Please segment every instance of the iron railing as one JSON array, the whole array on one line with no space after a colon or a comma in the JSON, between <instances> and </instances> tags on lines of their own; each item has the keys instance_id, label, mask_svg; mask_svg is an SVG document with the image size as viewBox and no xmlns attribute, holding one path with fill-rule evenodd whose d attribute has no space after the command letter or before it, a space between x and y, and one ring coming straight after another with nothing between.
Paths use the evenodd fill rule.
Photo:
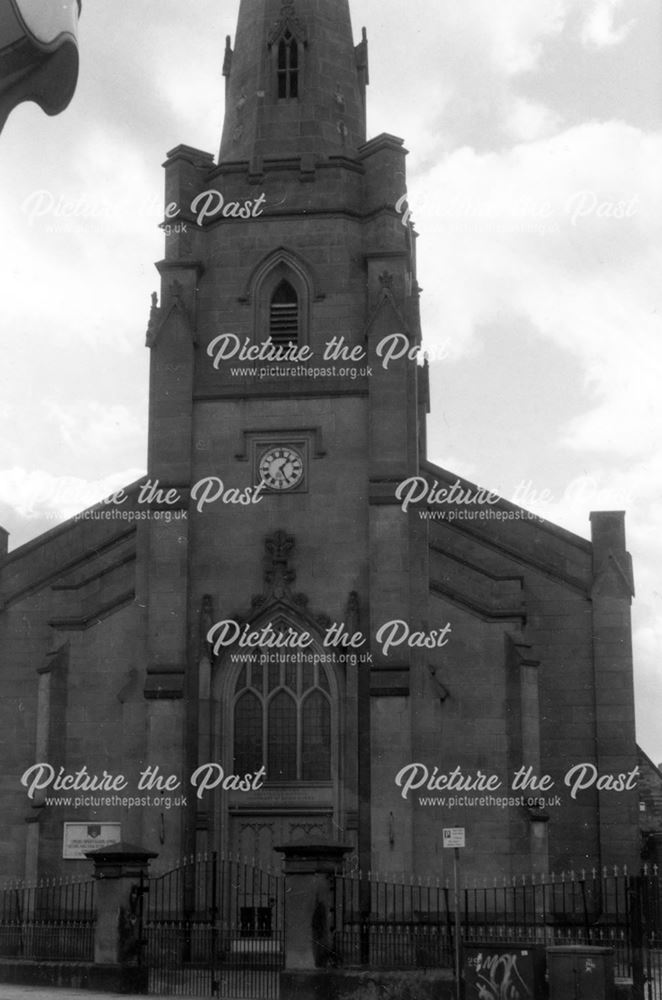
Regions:
<instances>
[{"instance_id":1,"label":"iron railing","mask_svg":"<svg viewBox=\"0 0 662 1000\"><path fill-rule=\"evenodd\" d=\"M329 962L346 965L360 965L384 968L435 968L452 964L453 944L453 930L449 907L449 888L436 882L403 878L400 882L382 880L370 874L365 878L359 873L337 876L335 881L334 952Z\"/></svg>"},{"instance_id":2,"label":"iron railing","mask_svg":"<svg viewBox=\"0 0 662 1000\"><path fill-rule=\"evenodd\" d=\"M614 950L617 975L630 976L638 964L662 965L662 878L657 869L644 869L642 875L632 876L627 870L607 869L484 881L462 887L459 900L459 931L461 942L553 945L580 944L606 946ZM335 877L335 929L333 962L348 965L378 966L383 968L452 967L456 932L452 887L445 881L414 878L386 879L358 872Z\"/></svg>"},{"instance_id":3,"label":"iron railing","mask_svg":"<svg viewBox=\"0 0 662 1000\"><path fill-rule=\"evenodd\" d=\"M94 961L95 898L95 885L92 879L45 879L34 885L18 882L10 882L0 889L0 957L36 960Z\"/></svg>"},{"instance_id":4,"label":"iron railing","mask_svg":"<svg viewBox=\"0 0 662 1000\"><path fill-rule=\"evenodd\" d=\"M451 886L436 879L385 878L372 873L343 873L334 877L333 913L329 914L330 944L324 963L401 969L453 967L456 928L464 943L527 945L583 944L607 946L614 950L616 972L646 986L648 1000L662 1000L662 876L654 866L635 875L617 869L491 880L464 886L459 893L459 925L455 921ZM278 973L283 964L283 876L240 859L211 854L188 858L174 870L142 880L142 961L149 966L151 985L173 995L191 995L191 989L203 989L219 996L276 996ZM95 883L93 879L49 879L33 885L12 881L0 889L0 957L7 959L94 961Z\"/></svg>"}]
</instances>

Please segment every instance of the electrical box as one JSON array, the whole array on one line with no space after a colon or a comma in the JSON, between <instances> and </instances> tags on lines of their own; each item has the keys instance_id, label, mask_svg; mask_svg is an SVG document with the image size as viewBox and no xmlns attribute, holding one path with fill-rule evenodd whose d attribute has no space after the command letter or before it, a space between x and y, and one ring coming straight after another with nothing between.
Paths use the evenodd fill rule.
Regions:
<instances>
[{"instance_id":1,"label":"electrical box","mask_svg":"<svg viewBox=\"0 0 662 1000\"><path fill-rule=\"evenodd\" d=\"M463 968L465 991L465 1000L484 1000L488 998L507 998L511 1000L545 1000L547 993L545 974L545 947L538 945L525 945L505 942L481 944L473 942L463 943Z\"/></svg>"},{"instance_id":2,"label":"electrical box","mask_svg":"<svg viewBox=\"0 0 662 1000\"><path fill-rule=\"evenodd\" d=\"M549 988L549 1000L615 1000L615 988L613 951L609 948L585 946L556 946L547 949L547 957Z\"/></svg>"}]
</instances>

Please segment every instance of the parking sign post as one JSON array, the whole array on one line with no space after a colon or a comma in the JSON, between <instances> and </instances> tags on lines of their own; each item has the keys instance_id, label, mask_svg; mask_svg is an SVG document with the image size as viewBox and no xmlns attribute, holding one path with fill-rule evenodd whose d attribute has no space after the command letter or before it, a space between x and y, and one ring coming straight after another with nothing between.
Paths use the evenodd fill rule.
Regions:
<instances>
[{"instance_id":1,"label":"parking sign post","mask_svg":"<svg viewBox=\"0 0 662 1000\"><path fill-rule=\"evenodd\" d=\"M465 828L443 828L443 848L453 849L454 885L454 940L455 962L456 992L456 1000L461 1000L461 957L460 924L459 881L459 868L460 848L465 848Z\"/></svg>"}]
</instances>

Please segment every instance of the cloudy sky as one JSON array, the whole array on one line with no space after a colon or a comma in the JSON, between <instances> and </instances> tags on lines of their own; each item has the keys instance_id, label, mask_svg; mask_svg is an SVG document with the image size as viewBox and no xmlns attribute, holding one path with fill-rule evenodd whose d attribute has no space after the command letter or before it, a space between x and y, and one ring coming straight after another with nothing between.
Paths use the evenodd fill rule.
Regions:
<instances>
[{"instance_id":1,"label":"cloudy sky","mask_svg":"<svg viewBox=\"0 0 662 1000\"><path fill-rule=\"evenodd\" d=\"M662 761L661 727L662 551L662 357L659 304L661 294L662 14L657 0L419 0L407 8L394 0L352 0L355 37L366 24L370 43L369 134L387 131L403 137L409 149L409 198L418 230L425 340L431 359L433 409L430 421L430 458L588 538L590 509L626 509L628 541L635 565L637 596L633 611L639 739L654 761ZM63 115L50 119L31 104L12 112L0 140L0 163L5 285L1 323L0 412L6 432L0 444L0 516L13 548L145 472L148 352L143 345L151 292L159 286L153 262L161 257L162 160L179 142L217 152L223 113L221 67L225 35L234 33L239 0L98 0L86 3L80 25L81 73L75 100Z\"/></svg>"}]
</instances>

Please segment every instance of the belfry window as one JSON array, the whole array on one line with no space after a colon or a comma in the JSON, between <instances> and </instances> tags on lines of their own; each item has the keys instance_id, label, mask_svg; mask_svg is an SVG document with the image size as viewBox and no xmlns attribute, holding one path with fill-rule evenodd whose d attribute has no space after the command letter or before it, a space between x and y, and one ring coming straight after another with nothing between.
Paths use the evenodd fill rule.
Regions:
<instances>
[{"instance_id":1,"label":"belfry window","mask_svg":"<svg viewBox=\"0 0 662 1000\"><path fill-rule=\"evenodd\" d=\"M278 43L278 99L285 99L297 98L299 93L299 59L298 44L296 39L288 29Z\"/></svg>"},{"instance_id":2,"label":"belfry window","mask_svg":"<svg viewBox=\"0 0 662 1000\"><path fill-rule=\"evenodd\" d=\"M295 657L266 650L259 658L266 662L246 663L236 683L234 695L234 769L236 773L256 772L263 765L266 769L266 780L274 782L314 781L325 782L331 780L331 707L329 682L322 665L297 662ZM276 662L282 655L285 662Z\"/></svg>"},{"instance_id":3,"label":"belfry window","mask_svg":"<svg viewBox=\"0 0 662 1000\"><path fill-rule=\"evenodd\" d=\"M299 334L299 303L297 293L291 284L283 278L276 288L271 298L269 320L269 335L275 345L287 346L289 343L298 344Z\"/></svg>"}]
</instances>

